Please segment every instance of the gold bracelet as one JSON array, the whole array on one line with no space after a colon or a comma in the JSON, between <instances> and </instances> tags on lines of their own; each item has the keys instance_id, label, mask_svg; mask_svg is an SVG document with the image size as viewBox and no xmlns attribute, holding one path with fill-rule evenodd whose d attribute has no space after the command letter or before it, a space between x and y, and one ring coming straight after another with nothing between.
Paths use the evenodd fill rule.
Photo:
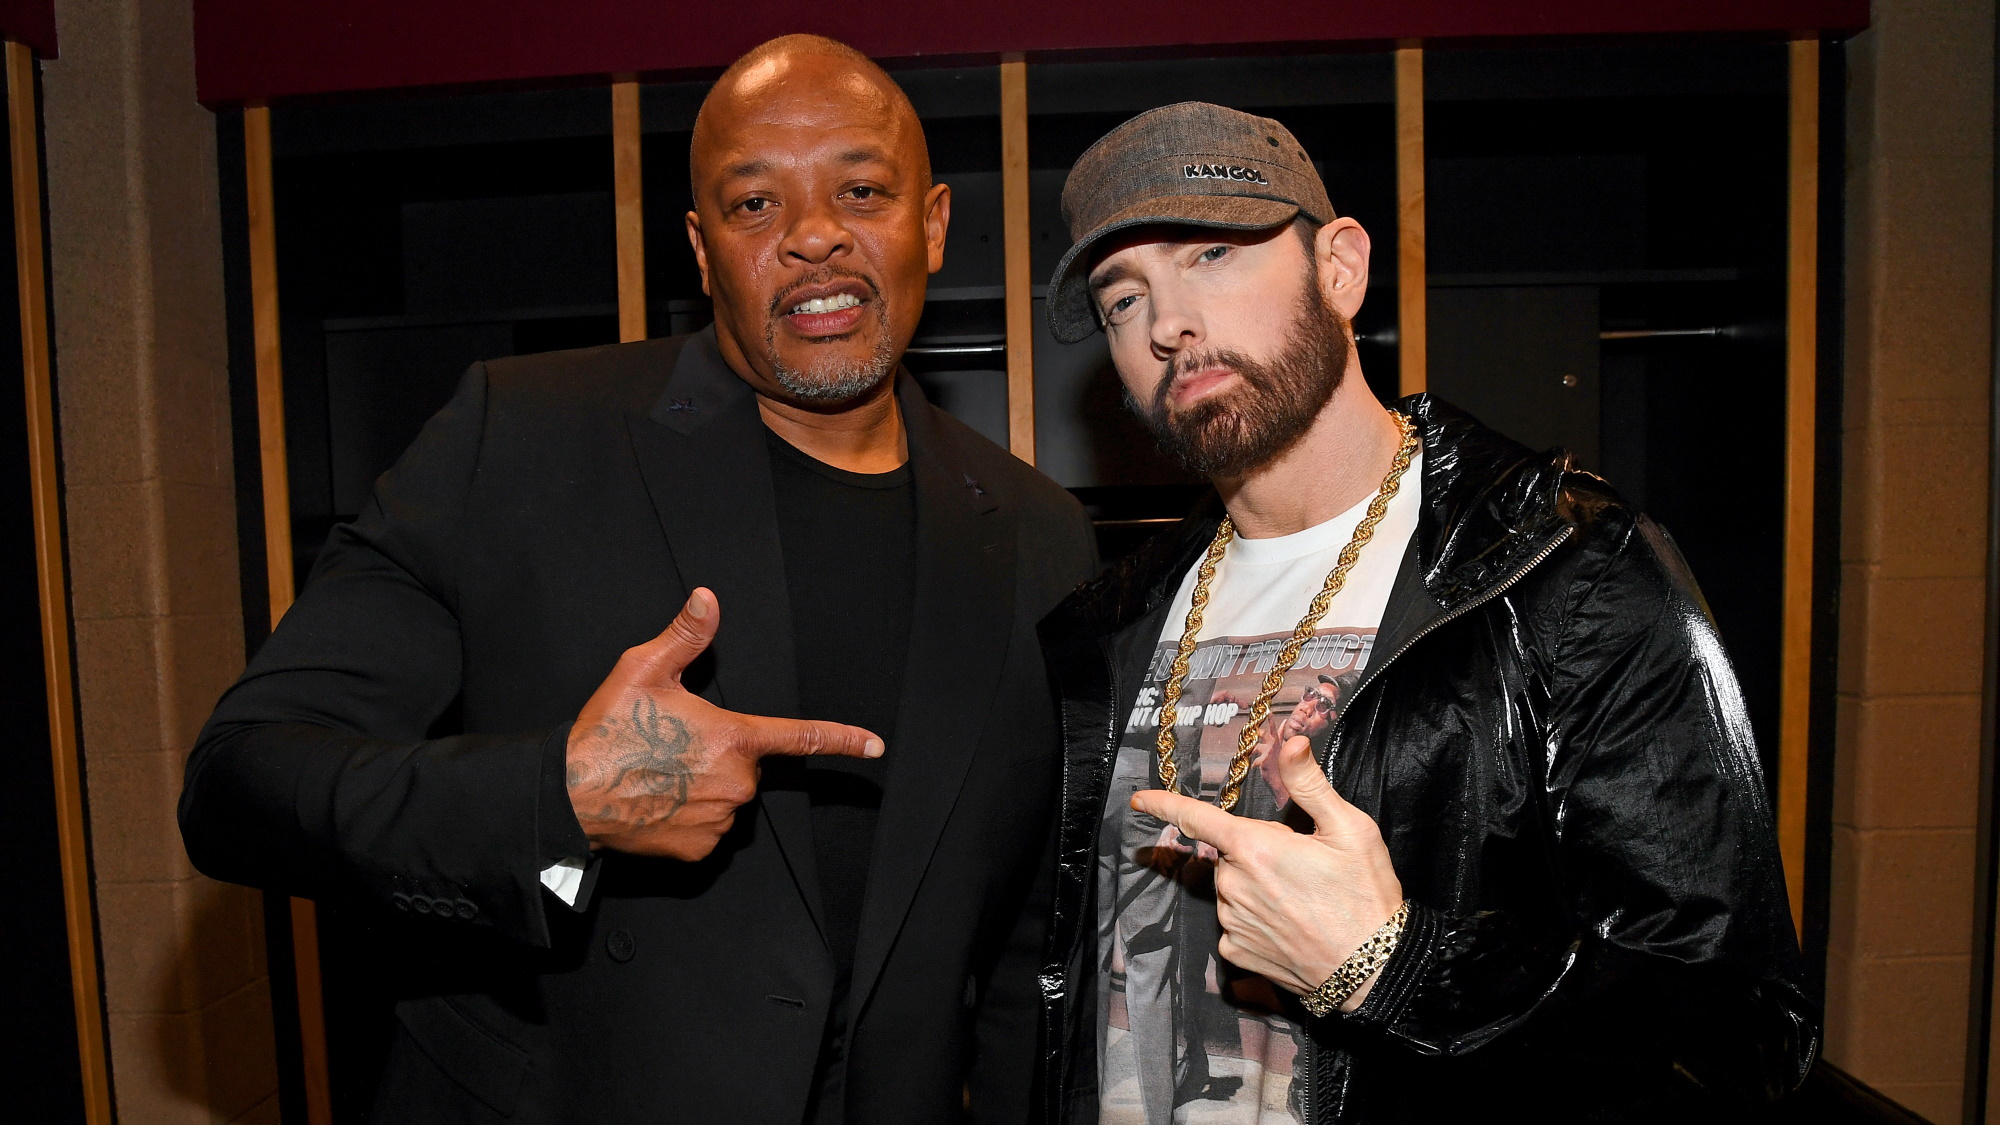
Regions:
<instances>
[{"instance_id":1,"label":"gold bracelet","mask_svg":"<svg viewBox=\"0 0 2000 1125\"><path fill-rule=\"evenodd\" d=\"M1397 946L1407 923L1410 909L1409 901L1405 900L1391 917L1336 968L1328 980L1312 991L1301 997L1302 1004L1311 1015L1322 1018L1335 1012L1385 964Z\"/></svg>"}]
</instances>

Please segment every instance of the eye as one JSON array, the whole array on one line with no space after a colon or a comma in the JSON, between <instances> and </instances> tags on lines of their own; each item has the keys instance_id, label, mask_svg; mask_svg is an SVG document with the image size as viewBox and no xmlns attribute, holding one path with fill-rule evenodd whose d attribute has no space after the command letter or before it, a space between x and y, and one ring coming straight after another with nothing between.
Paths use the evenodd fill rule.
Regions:
<instances>
[{"instance_id":1,"label":"eye","mask_svg":"<svg viewBox=\"0 0 2000 1125\"><path fill-rule=\"evenodd\" d=\"M1201 253L1198 260L1204 262L1213 262L1225 256L1232 247L1226 245L1216 245L1208 248Z\"/></svg>"},{"instance_id":2,"label":"eye","mask_svg":"<svg viewBox=\"0 0 2000 1125\"><path fill-rule=\"evenodd\" d=\"M1103 323L1108 326L1122 323L1129 318L1132 310L1142 295L1134 293L1119 297L1104 307L1101 316Z\"/></svg>"},{"instance_id":3,"label":"eye","mask_svg":"<svg viewBox=\"0 0 2000 1125\"><path fill-rule=\"evenodd\" d=\"M753 197L740 204L740 208L747 213L756 214L768 209L771 201L762 197Z\"/></svg>"}]
</instances>

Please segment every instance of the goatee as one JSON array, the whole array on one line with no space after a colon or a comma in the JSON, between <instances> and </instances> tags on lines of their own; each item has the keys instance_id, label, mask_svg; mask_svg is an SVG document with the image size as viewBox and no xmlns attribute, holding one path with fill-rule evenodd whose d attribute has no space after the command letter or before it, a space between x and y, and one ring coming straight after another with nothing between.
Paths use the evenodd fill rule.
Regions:
<instances>
[{"instance_id":1,"label":"goatee","mask_svg":"<svg viewBox=\"0 0 2000 1125\"><path fill-rule=\"evenodd\" d=\"M790 285L771 302L768 312L765 341L775 380L789 393L805 402L836 403L850 401L872 390L893 374L897 359L891 342L886 308L878 286L866 275L842 269L822 268ZM844 358L831 353L814 357L801 367L789 367L779 356L776 344L777 325L793 294L809 286L821 285L838 277L855 279L867 287L877 322L877 343L871 355L859 360ZM822 347L835 341L829 340L811 347Z\"/></svg>"},{"instance_id":2,"label":"goatee","mask_svg":"<svg viewBox=\"0 0 2000 1125\"><path fill-rule=\"evenodd\" d=\"M1351 347L1347 321L1328 305L1318 290L1316 269L1311 269L1286 346L1275 358L1260 363L1232 349L1220 348L1181 353L1172 359L1151 404L1139 412L1165 452L1198 474L1236 479L1276 459L1304 436L1336 391L1344 375ZM1219 366L1239 374L1243 385L1232 392L1210 396L1177 413L1168 406L1171 392L1180 375Z\"/></svg>"}]
</instances>

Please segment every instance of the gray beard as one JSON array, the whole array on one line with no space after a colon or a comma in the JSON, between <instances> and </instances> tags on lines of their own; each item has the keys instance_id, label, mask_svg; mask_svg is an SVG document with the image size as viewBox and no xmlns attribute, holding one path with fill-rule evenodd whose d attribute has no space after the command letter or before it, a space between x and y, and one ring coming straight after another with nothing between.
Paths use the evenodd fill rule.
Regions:
<instances>
[{"instance_id":1,"label":"gray beard","mask_svg":"<svg viewBox=\"0 0 2000 1125\"><path fill-rule=\"evenodd\" d=\"M777 357L773 333L767 337L774 378L786 391L800 400L816 402L840 402L854 399L876 388L894 372L896 357L886 335L886 323L874 353L865 360L857 362L831 360L813 364L803 370L789 367Z\"/></svg>"},{"instance_id":2,"label":"gray beard","mask_svg":"<svg viewBox=\"0 0 2000 1125\"><path fill-rule=\"evenodd\" d=\"M776 346L777 321L781 313L775 301L767 322L765 341L775 380L786 391L800 400L819 403L837 403L852 400L874 389L892 375L898 358L890 342L886 308L871 280L869 287L873 295L878 329L878 341L873 355L859 362L830 359L810 363L804 368L790 368L779 358Z\"/></svg>"}]
</instances>

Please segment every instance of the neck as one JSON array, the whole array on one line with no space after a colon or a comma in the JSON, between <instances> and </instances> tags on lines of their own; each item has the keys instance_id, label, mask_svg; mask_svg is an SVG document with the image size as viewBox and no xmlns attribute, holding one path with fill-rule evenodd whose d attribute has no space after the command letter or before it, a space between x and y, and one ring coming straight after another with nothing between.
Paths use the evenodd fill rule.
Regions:
<instances>
[{"instance_id":1,"label":"neck","mask_svg":"<svg viewBox=\"0 0 2000 1125\"><path fill-rule=\"evenodd\" d=\"M758 392L758 408L765 425L789 444L822 463L855 473L883 473L896 469L908 460L906 432L894 392L893 375L858 399L832 410L813 410Z\"/></svg>"},{"instance_id":2,"label":"neck","mask_svg":"<svg viewBox=\"0 0 2000 1125\"><path fill-rule=\"evenodd\" d=\"M1376 492L1394 459L1401 438L1397 426L1366 385L1357 361L1351 360L1340 385L1307 434L1277 458L1238 478L1216 478L1216 485L1239 536L1254 539L1288 535L1330 520Z\"/></svg>"}]
</instances>

